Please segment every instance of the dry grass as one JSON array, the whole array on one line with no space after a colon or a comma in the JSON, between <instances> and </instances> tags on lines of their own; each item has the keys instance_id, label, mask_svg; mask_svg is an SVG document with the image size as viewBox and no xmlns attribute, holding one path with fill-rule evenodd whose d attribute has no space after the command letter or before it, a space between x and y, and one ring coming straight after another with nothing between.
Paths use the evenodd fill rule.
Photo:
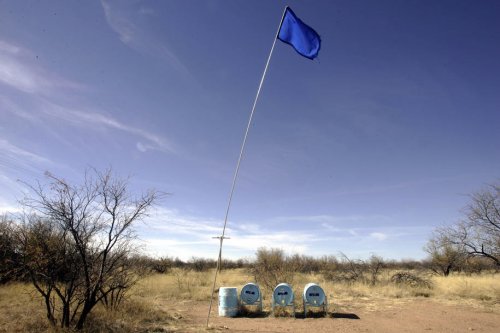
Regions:
<instances>
[{"instance_id":1,"label":"dry grass","mask_svg":"<svg viewBox=\"0 0 500 333\"><path fill-rule=\"evenodd\" d=\"M11 283L11 284L0 286L0 324L0 332L46 332L50 327L46 319L43 304L34 292L31 286L19 283Z\"/></svg>"},{"instance_id":2,"label":"dry grass","mask_svg":"<svg viewBox=\"0 0 500 333\"><path fill-rule=\"evenodd\" d=\"M372 310L395 307L402 303L409 302L416 298L427 297L442 302L457 304L465 304L500 312L500 274L485 274L472 276L456 275L445 277L428 276L434 286L430 289L398 285L390 282L390 276L395 272L385 271L380 277L380 283L374 286L362 283L347 283L326 281L322 275L296 274L294 285L296 312L302 311L302 288L306 283L315 282L321 285L327 294L330 305L328 310L338 312L351 311L357 308ZM131 290L130 295L119 311L108 311L99 305L93 312L83 332L160 332L169 331L182 326L182 314L175 310L175 303L194 301L209 301L214 271L202 272L187 271L175 269L168 274L157 274L145 277ZM43 302L30 285L15 283L0 286L0 332L64 332L64 330L52 327L47 323ZM254 282L252 276L244 269L222 271L218 278L217 286L234 286L240 290L247 282ZM263 290L263 303L265 312L270 310L271 290ZM165 304L174 304L167 314Z\"/></svg>"},{"instance_id":3,"label":"dry grass","mask_svg":"<svg viewBox=\"0 0 500 333\"><path fill-rule=\"evenodd\" d=\"M482 301L493 304L500 304L500 274L484 274L479 276L473 276L457 275L446 277L434 277L433 281L434 281L436 297L451 300L462 300L466 299L473 300Z\"/></svg>"}]
</instances>

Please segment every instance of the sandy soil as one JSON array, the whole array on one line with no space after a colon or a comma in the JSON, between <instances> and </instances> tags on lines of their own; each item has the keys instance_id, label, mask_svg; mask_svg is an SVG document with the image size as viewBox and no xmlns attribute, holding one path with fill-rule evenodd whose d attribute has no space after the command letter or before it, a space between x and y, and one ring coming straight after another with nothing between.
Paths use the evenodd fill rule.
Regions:
<instances>
[{"instance_id":1,"label":"sandy soil","mask_svg":"<svg viewBox=\"0 0 500 333\"><path fill-rule=\"evenodd\" d=\"M257 317L222 318L217 316L217 304L212 311L209 331L214 332L429 332L500 332L500 313L497 306L490 308L485 307L477 308L466 305L446 304L423 298L406 300L387 300L378 306L373 307L373 303L368 302L364 305L362 301L355 306L335 305L328 317L303 318L284 317L276 318L267 314ZM165 331L188 332L194 332L207 331L205 327L208 302L185 301L177 304L164 305L164 309L174 318Z\"/></svg>"}]
</instances>

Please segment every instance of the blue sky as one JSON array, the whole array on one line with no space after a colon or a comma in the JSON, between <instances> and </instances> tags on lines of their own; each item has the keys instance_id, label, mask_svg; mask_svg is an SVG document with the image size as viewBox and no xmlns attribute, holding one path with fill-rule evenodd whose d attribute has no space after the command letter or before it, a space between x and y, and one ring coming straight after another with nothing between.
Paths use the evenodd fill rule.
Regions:
<instances>
[{"instance_id":1,"label":"blue sky","mask_svg":"<svg viewBox=\"0 0 500 333\"><path fill-rule=\"evenodd\" d=\"M468 200L467 194L499 179L500 155L500 42L500 3L496 1L100 1L5 1L0 3L0 211L16 211L25 189L18 179L28 182L41 181L46 170L77 183L88 165L101 169L111 166L121 176L132 176L131 187L135 192L152 187L170 194L137 229L147 252L163 256L216 258L218 242L210 237L220 235L235 165L255 93L285 5L290 5L298 16L320 33L323 42L319 57L313 61L299 56L289 45L277 42L254 118L229 218L224 257L251 257L259 246L278 247L287 251L312 255L345 253L350 256L363 258L375 253L388 258L424 258L422 248L434 227L457 221Z\"/></svg>"}]
</instances>

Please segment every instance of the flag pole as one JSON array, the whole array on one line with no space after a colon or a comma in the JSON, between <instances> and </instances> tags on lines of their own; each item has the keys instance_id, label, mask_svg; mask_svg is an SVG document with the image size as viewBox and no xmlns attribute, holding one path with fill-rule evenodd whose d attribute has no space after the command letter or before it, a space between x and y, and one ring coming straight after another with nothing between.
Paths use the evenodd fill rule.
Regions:
<instances>
[{"instance_id":1,"label":"flag pole","mask_svg":"<svg viewBox=\"0 0 500 333\"><path fill-rule=\"evenodd\" d=\"M238 175L248 135L256 106L260 93L270 62L276 42L278 38L279 32L285 16L288 5L285 8L269 54L258 88L253 104L247 126L245 133L236 167L234 174L224 221L224 225L223 227L222 234L220 237L220 242L217 265L214 276L209 308L207 318L206 326L208 328L213 299L218 271L221 269L221 258L223 241L225 237L225 232L230 208Z\"/></svg>"}]
</instances>

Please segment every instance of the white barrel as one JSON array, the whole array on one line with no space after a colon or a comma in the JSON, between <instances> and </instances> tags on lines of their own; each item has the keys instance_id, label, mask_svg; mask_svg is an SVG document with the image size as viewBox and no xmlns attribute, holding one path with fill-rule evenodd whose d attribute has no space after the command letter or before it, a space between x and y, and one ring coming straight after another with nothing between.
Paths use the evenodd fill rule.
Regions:
<instances>
[{"instance_id":1,"label":"white barrel","mask_svg":"<svg viewBox=\"0 0 500 333\"><path fill-rule=\"evenodd\" d=\"M260 289L258 285L254 283L247 283L242 289L240 295L240 301L243 303L248 305L252 305L259 300L260 296Z\"/></svg>"},{"instance_id":2,"label":"white barrel","mask_svg":"<svg viewBox=\"0 0 500 333\"><path fill-rule=\"evenodd\" d=\"M219 290L219 316L224 317L235 317L238 313L238 297L237 288L233 287L221 287Z\"/></svg>"},{"instance_id":3,"label":"white barrel","mask_svg":"<svg viewBox=\"0 0 500 333\"><path fill-rule=\"evenodd\" d=\"M285 283L282 283L278 285L274 288L273 295L274 304L282 306L286 306L291 305L293 304L294 296L291 286Z\"/></svg>"},{"instance_id":4,"label":"white barrel","mask_svg":"<svg viewBox=\"0 0 500 333\"><path fill-rule=\"evenodd\" d=\"M314 283L308 283L304 288L303 294L303 298L305 302L312 306L320 306L324 304L325 302L325 294L323 290L318 284Z\"/></svg>"}]
</instances>

